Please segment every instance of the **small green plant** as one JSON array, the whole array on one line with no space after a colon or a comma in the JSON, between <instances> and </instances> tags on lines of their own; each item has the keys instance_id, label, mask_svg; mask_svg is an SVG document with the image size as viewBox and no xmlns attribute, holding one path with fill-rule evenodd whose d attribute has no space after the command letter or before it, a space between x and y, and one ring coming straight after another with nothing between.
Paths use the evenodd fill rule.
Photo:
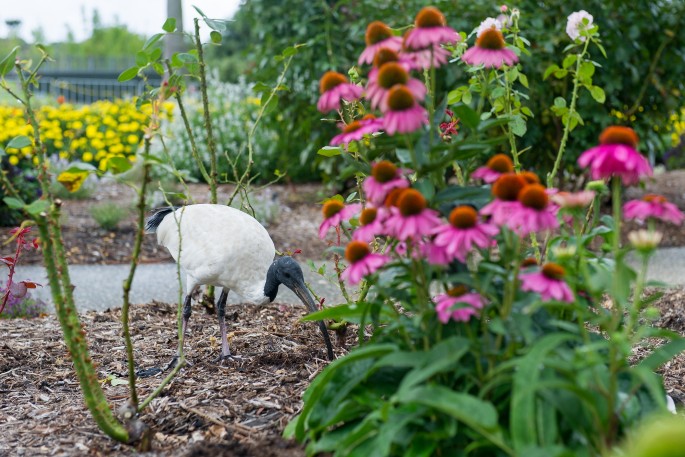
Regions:
<instances>
[{"instance_id":1,"label":"small green plant","mask_svg":"<svg viewBox=\"0 0 685 457\"><path fill-rule=\"evenodd\" d=\"M92 206L90 209L90 214L100 227L106 230L112 230L116 229L120 222L129 215L129 208L112 202L107 202Z\"/></svg>"}]
</instances>

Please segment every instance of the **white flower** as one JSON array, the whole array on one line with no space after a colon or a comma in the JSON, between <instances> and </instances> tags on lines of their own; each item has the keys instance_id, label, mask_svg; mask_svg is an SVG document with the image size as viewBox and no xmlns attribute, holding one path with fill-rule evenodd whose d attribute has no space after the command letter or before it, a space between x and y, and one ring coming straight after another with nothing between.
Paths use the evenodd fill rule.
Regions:
<instances>
[{"instance_id":1,"label":"white flower","mask_svg":"<svg viewBox=\"0 0 685 457\"><path fill-rule=\"evenodd\" d=\"M493 27L494 27L498 30L502 30L502 23L498 20L494 18L489 17L482 21L477 30L477 37L480 37L483 32Z\"/></svg>"},{"instance_id":2,"label":"white flower","mask_svg":"<svg viewBox=\"0 0 685 457\"><path fill-rule=\"evenodd\" d=\"M585 41L586 37L580 35L581 31L591 28L593 24L593 16L584 10L580 10L569 15L567 21L566 32L573 41L580 39L581 43ZM587 23L583 22L587 19Z\"/></svg>"}]
</instances>

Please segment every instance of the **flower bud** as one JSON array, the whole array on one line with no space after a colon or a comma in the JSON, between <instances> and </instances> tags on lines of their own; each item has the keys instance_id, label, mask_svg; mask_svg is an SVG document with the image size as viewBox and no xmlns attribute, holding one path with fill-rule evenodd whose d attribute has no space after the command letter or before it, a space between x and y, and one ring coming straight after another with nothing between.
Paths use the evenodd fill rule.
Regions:
<instances>
[{"instance_id":1,"label":"flower bud","mask_svg":"<svg viewBox=\"0 0 685 457\"><path fill-rule=\"evenodd\" d=\"M658 246L662 239L662 233L654 231L650 231L643 229L630 232L628 238L631 244L635 249L644 254L649 254Z\"/></svg>"}]
</instances>

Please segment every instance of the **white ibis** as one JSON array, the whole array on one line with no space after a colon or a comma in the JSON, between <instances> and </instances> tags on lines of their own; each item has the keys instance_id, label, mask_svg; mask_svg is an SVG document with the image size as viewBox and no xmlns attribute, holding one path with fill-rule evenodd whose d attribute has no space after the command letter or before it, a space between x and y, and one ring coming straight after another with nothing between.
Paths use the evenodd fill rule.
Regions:
<instances>
[{"instance_id":1,"label":"white ibis","mask_svg":"<svg viewBox=\"0 0 685 457\"><path fill-rule=\"evenodd\" d=\"M318 310L305 285L302 270L296 261L286 255L274 260L275 252L274 244L266 230L259 222L244 212L228 206L212 204L196 204L178 208L167 207L157 210L146 222L146 232L157 233L158 243L168 249L174 259L178 262L180 245L180 265L187 275L186 292L183 310L183 331L184 339L191 312L191 295L201 285L211 285L223 288L217 305L217 310L222 346L220 360L231 357L227 339L225 319L225 306L229 290L233 290L248 302L259 305L270 303L276 298L279 286L283 284L294 292L312 312ZM335 358L325 324L320 320L319 325L326 345L329 361Z\"/></svg>"}]
</instances>

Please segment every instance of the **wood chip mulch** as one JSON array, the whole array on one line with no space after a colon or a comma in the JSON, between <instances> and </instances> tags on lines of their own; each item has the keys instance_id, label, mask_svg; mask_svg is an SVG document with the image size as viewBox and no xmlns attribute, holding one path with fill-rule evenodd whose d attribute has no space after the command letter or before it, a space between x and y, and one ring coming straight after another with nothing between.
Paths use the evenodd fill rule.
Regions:
<instances>
[{"instance_id":1,"label":"wood chip mulch","mask_svg":"<svg viewBox=\"0 0 685 457\"><path fill-rule=\"evenodd\" d=\"M230 346L233 353L244 359L219 364L214 361L220 352L219 332L215 317L202 312L198 306L190 321L190 331L186 343L186 354L192 366L184 368L144 412L141 418L154 432L152 456L304 456L302 447L281 437L283 428L302 406L301 395L313 378L327 363L322 338L315 325L298 321L305 313L305 308L273 304L264 307L227 305ZM48 316L29 320L0 320L0 451L0 455L33 456L112 456L135 455L135 448L114 442L100 432L87 411L56 318ZM121 336L120 309L85 313L81 318L87 329L92 358L98 363L98 374L109 402L115 409L126 402L128 393L124 344ZM176 352L176 305L155 302L132 307L131 324L137 369L165 367ZM163 374L137 380L139 396L143 398L160 384Z\"/></svg>"}]
</instances>

